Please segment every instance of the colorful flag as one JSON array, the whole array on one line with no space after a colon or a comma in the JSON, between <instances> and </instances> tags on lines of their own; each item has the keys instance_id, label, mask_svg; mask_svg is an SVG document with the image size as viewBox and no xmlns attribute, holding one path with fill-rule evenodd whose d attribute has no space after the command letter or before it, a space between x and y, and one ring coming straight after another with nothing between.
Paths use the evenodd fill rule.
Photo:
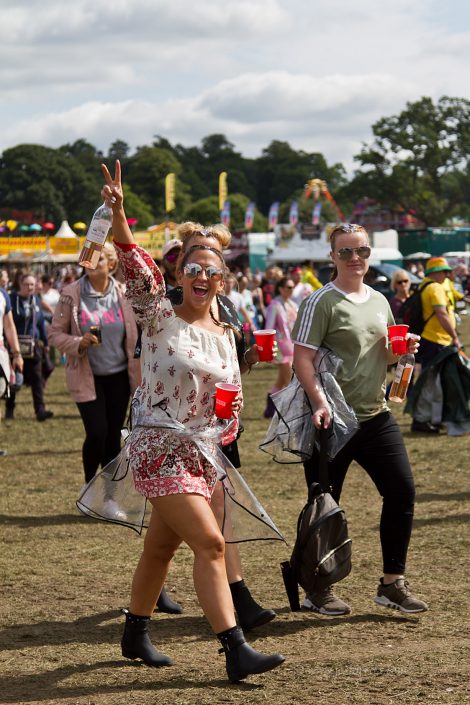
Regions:
<instances>
[{"instance_id":1,"label":"colorful flag","mask_svg":"<svg viewBox=\"0 0 470 705\"><path fill-rule=\"evenodd\" d=\"M293 201L290 208L289 215L289 222L291 225L295 225L298 223L299 211L298 207L298 203L297 201Z\"/></svg>"},{"instance_id":2,"label":"colorful flag","mask_svg":"<svg viewBox=\"0 0 470 705\"><path fill-rule=\"evenodd\" d=\"M268 220L268 229L274 229L278 223L279 211L280 202L274 202L271 206L269 211Z\"/></svg>"},{"instance_id":3,"label":"colorful flag","mask_svg":"<svg viewBox=\"0 0 470 705\"><path fill-rule=\"evenodd\" d=\"M221 172L219 175L219 211L223 211L227 198L228 194L227 181L227 172Z\"/></svg>"},{"instance_id":4,"label":"colorful flag","mask_svg":"<svg viewBox=\"0 0 470 705\"><path fill-rule=\"evenodd\" d=\"M322 205L321 201L317 201L313 209L312 214L312 224L315 225L319 225L320 221L320 215L322 207Z\"/></svg>"},{"instance_id":5,"label":"colorful flag","mask_svg":"<svg viewBox=\"0 0 470 705\"><path fill-rule=\"evenodd\" d=\"M254 220L255 204L254 202L250 202L247 207L245 213L245 217L244 221L245 227L246 230L250 230L253 226Z\"/></svg>"},{"instance_id":6,"label":"colorful flag","mask_svg":"<svg viewBox=\"0 0 470 705\"><path fill-rule=\"evenodd\" d=\"M165 209L166 213L171 212L175 207L175 173L168 173L165 179Z\"/></svg>"},{"instance_id":7,"label":"colorful flag","mask_svg":"<svg viewBox=\"0 0 470 705\"><path fill-rule=\"evenodd\" d=\"M221 223L227 227L230 227L230 203L227 199L223 205L223 207L221 211Z\"/></svg>"}]
</instances>

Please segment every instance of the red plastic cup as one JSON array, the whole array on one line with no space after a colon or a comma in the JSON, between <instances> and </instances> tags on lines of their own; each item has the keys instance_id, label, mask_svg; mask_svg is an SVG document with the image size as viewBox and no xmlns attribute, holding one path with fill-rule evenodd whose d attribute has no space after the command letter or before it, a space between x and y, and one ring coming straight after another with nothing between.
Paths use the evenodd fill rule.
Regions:
<instances>
[{"instance_id":1,"label":"red plastic cup","mask_svg":"<svg viewBox=\"0 0 470 705\"><path fill-rule=\"evenodd\" d=\"M232 403L241 390L239 386L227 383L218 383L214 386L216 387L215 404L215 413L218 418L225 419L231 418L233 414L232 409Z\"/></svg>"},{"instance_id":2,"label":"red plastic cup","mask_svg":"<svg viewBox=\"0 0 470 705\"><path fill-rule=\"evenodd\" d=\"M409 327L408 325L402 324L394 325L388 327L388 335L391 345L393 354L400 355L406 353L407 346L407 342L406 337Z\"/></svg>"},{"instance_id":3,"label":"red plastic cup","mask_svg":"<svg viewBox=\"0 0 470 705\"><path fill-rule=\"evenodd\" d=\"M274 330L258 330L254 331L254 335L258 352L259 360L269 362L273 360L273 349L276 331Z\"/></svg>"}]
</instances>

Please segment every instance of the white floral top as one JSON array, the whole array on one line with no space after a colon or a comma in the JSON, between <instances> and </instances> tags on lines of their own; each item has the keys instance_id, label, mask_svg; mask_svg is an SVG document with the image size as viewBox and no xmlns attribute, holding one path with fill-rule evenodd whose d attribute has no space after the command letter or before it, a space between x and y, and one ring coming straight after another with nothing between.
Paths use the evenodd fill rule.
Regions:
<instances>
[{"instance_id":1,"label":"white floral top","mask_svg":"<svg viewBox=\"0 0 470 705\"><path fill-rule=\"evenodd\" d=\"M165 295L166 291L163 276L148 253L141 248L116 246L126 282L126 296L131 302L138 325L142 328L142 382L134 394L134 404L138 404L138 417L148 416L151 420L174 418L196 433L216 425L218 421L214 413L214 401L215 383L226 382L240 385L240 374L233 332L229 329L220 335L186 322L175 314L173 307ZM129 450L130 461L137 489L148 497L185 492L198 492L209 498L215 482L215 471L198 450L196 444L178 439L177 435L167 430L146 428L134 433ZM233 441L237 434L237 423L223 439L224 445Z\"/></svg>"}]
</instances>

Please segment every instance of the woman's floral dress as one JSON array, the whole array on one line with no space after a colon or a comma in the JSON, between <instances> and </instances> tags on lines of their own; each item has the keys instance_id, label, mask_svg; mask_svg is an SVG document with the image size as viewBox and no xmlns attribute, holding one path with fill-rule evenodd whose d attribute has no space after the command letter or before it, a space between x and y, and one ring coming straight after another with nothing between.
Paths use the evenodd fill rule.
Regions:
<instances>
[{"instance_id":1,"label":"woman's floral dress","mask_svg":"<svg viewBox=\"0 0 470 705\"><path fill-rule=\"evenodd\" d=\"M142 382L134 394L133 405L137 405L137 416L157 425L159 420L177 420L196 434L217 425L213 396L216 382L227 382L240 385L240 375L233 332L229 329L220 335L186 322L178 317L166 296L163 276L148 253L138 246L123 246L118 243L116 247L126 282L126 296L131 302L138 325L142 328ZM201 453L196 443L166 428L137 428L133 432L129 447L129 458L136 488L145 497L153 497L184 493L200 494L209 500L217 479L214 467ZM237 422L223 438L224 445L233 441L237 434Z\"/></svg>"}]
</instances>

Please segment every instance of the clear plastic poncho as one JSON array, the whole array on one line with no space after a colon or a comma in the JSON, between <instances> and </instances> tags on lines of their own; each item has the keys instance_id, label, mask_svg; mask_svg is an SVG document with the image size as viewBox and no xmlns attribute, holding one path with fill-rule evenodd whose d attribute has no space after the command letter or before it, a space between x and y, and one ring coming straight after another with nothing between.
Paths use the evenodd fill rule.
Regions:
<instances>
[{"instance_id":1,"label":"clear plastic poncho","mask_svg":"<svg viewBox=\"0 0 470 705\"><path fill-rule=\"evenodd\" d=\"M224 492L224 514L221 529L227 543L233 543L254 540L284 540L283 536L240 474L223 453L219 445L221 438L227 429L227 424L205 430L197 434L176 420L150 417L147 413L140 415L135 405L133 411L134 428L164 428L173 431L179 437L186 437L197 445L199 450L215 468L218 478L222 481ZM152 504L135 489L128 450L132 434L131 430L119 455L91 480L81 493L76 503L81 512L93 518L126 526L135 530L140 534L147 527Z\"/></svg>"},{"instance_id":2,"label":"clear plastic poncho","mask_svg":"<svg viewBox=\"0 0 470 705\"><path fill-rule=\"evenodd\" d=\"M277 463L300 463L312 457L316 436L311 416L314 410L298 379L294 375L290 384L283 389L271 395L272 400L276 411L269 426L265 440L260 444L259 448L272 456ZM315 360L315 370L332 413L332 421L328 429L327 455L330 461L358 430L359 423L353 409L347 404L340 387L334 376L343 361L331 351L325 348L319 348Z\"/></svg>"}]
</instances>

